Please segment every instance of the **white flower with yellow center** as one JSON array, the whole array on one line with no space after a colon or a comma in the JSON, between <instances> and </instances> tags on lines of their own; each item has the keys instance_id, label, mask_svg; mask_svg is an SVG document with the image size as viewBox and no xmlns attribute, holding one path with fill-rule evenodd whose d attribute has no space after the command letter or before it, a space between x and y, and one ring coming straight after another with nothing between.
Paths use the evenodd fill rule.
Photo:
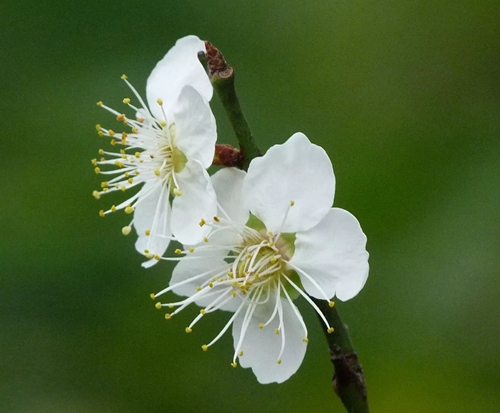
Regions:
<instances>
[{"instance_id":1,"label":"white flower with yellow center","mask_svg":"<svg viewBox=\"0 0 500 413\"><path fill-rule=\"evenodd\" d=\"M136 118L131 118L106 106L101 101L97 104L116 115L118 121L123 122L130 130L119 133L97 125L98 134L111 137L111 144L122 148L117 151L99 151L102 158L93 160L96 173L115 176L101 184L102 190L93 193L96 198L113 191L126 191L144 183L139 191L121 203L105 211L100 211L101 216L122 209L129 214L133 214L133 220L121 230L126 236L134 226L138 235L136 249L151 259L144 266L151 266L162 256L173 237L186 245L200 242L210 229L199 226L200 220L211 217L217 212L216 199L209 175L205 170L212 164L216 139L216 123L208 102L212 96L212 86L197 56L199 51L205 51L205 43L193 35L178 40L176 44L156 66L147 80L147 105L125 76L122 77L138 100L139 106L132 105L130 97L122 101L136 112Z\"/></svg>"},{"instance_id":2,"label":"white flower with yellow center","mask_svg":"<svg viewBox=\"0 0 500 413\"><path fill-rule=\"evenodd\" d=\"M225 169L216 173L212 178L220 206L219 215L204 224L212 228L204 243L175 252L185 254L175 268L169 287L152 297L171 291L188 298L179 302L156 304L157 308L177 308L165 316L169 319L193 302L204 308L185 330L190 333L195 324L207 314L219 309L235 312L222 330L211 342L201 346L205 351L216 342L232 324L234 344L232 366L251 367L260 383L283 382L296 372L304 357L308 340L307 328L293 300L301 296L317 311L330 332L334 330L309 296L328 301L333 306L332 298L336 295L340 300L347 300L355 296L365 284L368 274L368 254L365 249L366 239L356 218L343 209L331 208L334 199L335 180L331 163L324 150L310 142L304 134L296 133L285 144L273 146L263 157L252 160L247 173L234 169Z\"/></svg>"}]
</instances>

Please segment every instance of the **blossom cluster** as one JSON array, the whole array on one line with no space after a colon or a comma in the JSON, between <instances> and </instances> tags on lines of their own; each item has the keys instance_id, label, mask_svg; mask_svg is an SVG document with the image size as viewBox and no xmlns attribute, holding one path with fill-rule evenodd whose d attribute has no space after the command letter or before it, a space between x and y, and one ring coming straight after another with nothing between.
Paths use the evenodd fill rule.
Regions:
<instances>
[{"instance_id":1,"label":"blossom cluster","mask_svg":"<svg viewBox=\"0 0 500 413\"><path fill-rule=\"evenodd\" d=\"M206 171L212 163L217 138L216 123L209 105L213 92L210 80L198 59L198 52L205 52L205 43L195 36L188 36L178 40L153 70L147 81L147 104L124 75L123 79L130 88L133 98L124 98L123 103L133 110L135 116L129 117L99 102L99 106L111 112L128 130L119 133L97 124L98 135L110 137L114 151L99 150L100 158L92 160L96 173L111 177L92 193L96 198L113 191L128 191L137 186L141 187L120 204L99 212L101 217L121 209L133 219L121 230L126 236L134 229L137 234L136 249L146 257L143 267L149 267L162 260L177 260L168 288L151 295L154 300L170 291L185 298L174 302L156 302L156 308L167 308L166 319L171 319L192 303L202 308L186 329L188 334L202 318L219 309L232 313L222 330L210 341L201 346L205 352L231 327L234 345L231 366L251 367L260 383L283 382L296 372L304 357L308 341L308 329L294 301L300 297L314 308L331 334L333 329L313 299L325 300L331 307L335 296L342 300L352 299L362 289L368 277L368 256L365 236L356 218L345 210L333 207L336 179L327 153L301 133L296 133L283 144L271 147L266 154L251 161L247 171L231 167L221 169L211 176ZM172 240L180 245L171 256L166 252Z\"/></svg>"}]
</instances>

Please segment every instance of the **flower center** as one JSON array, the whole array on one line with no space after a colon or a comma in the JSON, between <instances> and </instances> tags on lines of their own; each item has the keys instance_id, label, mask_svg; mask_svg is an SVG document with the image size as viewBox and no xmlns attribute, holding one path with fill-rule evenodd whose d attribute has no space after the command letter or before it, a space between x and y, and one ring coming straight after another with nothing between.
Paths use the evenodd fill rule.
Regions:
<instances>
[{"instance_id":1,"label":"flower center","mask_svg":"<svg viewBox=\"0 0 500 413\"><path fill-rule=\"evenodd\" d=\"M267 231L263 223L252 215L246 226L259 232L250 231L240 246L232 250L235 257L227 277L233 280L233 287L243 295L263 288L268 291L278 288L278 284L284 286L292 295L296 295L295 289L290 287L282 275L284 274L300 283L296 272L288 267L286 263L293 256L294 250L295 234L284 233L276 235Z\"/></svg>"}]
</instances>

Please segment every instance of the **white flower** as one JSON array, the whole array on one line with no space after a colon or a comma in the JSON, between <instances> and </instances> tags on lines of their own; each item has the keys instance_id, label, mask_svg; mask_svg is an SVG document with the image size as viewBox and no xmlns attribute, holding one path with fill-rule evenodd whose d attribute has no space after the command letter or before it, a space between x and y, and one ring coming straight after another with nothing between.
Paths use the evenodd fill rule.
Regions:
<instances>
[{"instance_id":1,"label":"white flower","mask_svg":"<svg viewBox=\"0 0 500 413\"><path fill-rule=\"evenodd\" d=\"M133 213L133 220L121 230L126 236L135 226L138 236L136 249L151 259L144 266L151 266L162 256L173 236L181 242L190 244L200 242L210 229L199 226L200 220L214 215L217 210L215 193L206 169L212 164L216 139L216 127L215 120L208 103L212 96L212 87L207 75L198 60L197 53L205 50L204 42L195 36L188 36L178 40L176 44L155 67L147 81L147 106L125 75L123 78L139 102L139 106L134 106L128 97L122 101L136 112L136 119L131 119L99 102L98 104L117 116L117 120L129 127L130 131L118 133L97 125L99 135L112 137L111 144L123 147L118 151L111 152L100 150L100 154L108 157L93 161L97 173L117 176L101 184L102 190L93 192L96 198L113 191L124 191L144 183L140 190L118 205L100 212L101 216L122 209L127 213ZM103 169L111 165L114 169Z\"/></svg>"},{"instance_id":2,"label":"white flower","mask_svg":"<svg viewBox=\"0 0 500 413\"><path fill-rule=\"evenodd\" d=\"M204 308L186 329L188 333L204 315L219 309L235 312L222 330L210 343L202 346L205 351L218 340L232 324L233 329L234 350L232 364L235 368L237 359L243 367L251 367L260 383L283 382L296 372L304 357L308 340L307 328L293 300L301 296L319 313L330 332L334 332L324 316L309 296L329 301L335 296L344 301L355 296L364 285L368 275L368 254L365 249L366 238L354 216L344 210L331 207L334 196L335 180L331 163L323 149L311 143L304 134L296 133L285 144L273 146L263 157L252 160L247 174L235 169L224 169L212 176L221 209L220 216L205 224L213 228L205 243L187 249L174 270L169 287L151 297L155 298L168 291L189 297L179 302L158 304L157 308L165 307L178 307L165 318L171 318L193 302Z\"/></svg>"}]
</instances>

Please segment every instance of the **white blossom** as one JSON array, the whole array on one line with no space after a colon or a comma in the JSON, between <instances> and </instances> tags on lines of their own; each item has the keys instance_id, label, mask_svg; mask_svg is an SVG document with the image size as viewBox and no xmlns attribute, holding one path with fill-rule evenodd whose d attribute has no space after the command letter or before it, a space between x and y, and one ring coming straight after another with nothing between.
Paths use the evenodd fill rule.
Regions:
<instances>
[{"instance_id":1,"label":"white blossom","mask_svg":"<svg viewBox=\"0 0 500 413\"><path fill-rule=\"evenodd\" d=\"M115 191L127 191L142 184L141 189L117 205L99 212L101 216L120 210L133 215L132 221L121 230L126 236L134 226L138 236L136 249L150 259L143 266L153 265L164 253L173 237L183 243L199 243L210 229L199 226L200 220L214 215L217 210L215 193L206 169L212 164L216 139L216 123L208 102L212 96L212 86L197 56L199 51L205 51L205 43L195 36L188 36L178 40L176 44L155 67L148 79L146 89L147 105L125 75L121 77L130 88L139 105L134 105L129 97L122 101L135 112L135 118L131 118L101 103L97 104L112 113L130 130L120 133L97 125L98 134L111 138L111 144L120 149L109 151L100 150L101 159L93 159L96 173L115 176L101 184L102 189L93 193L97 199L103 194Z\"/></svg>"},{"instance_id":2,"label":"white blossom","mask_svg":"<svg viewBox=\"0 0 500 413\"><path fill-rule=\"evenodd\" d=\"M272 147L263 157L254 159L249 166L248 173L232 168L220 170L211 178L219 201L219 215L202 223L212 230L202 243L175 252L183 255L175 267L169 287L151 297L156 298L169 291L188 298L177 302L157 303L157 308L176 308L165 316L169 320L193 302L202 307L200 314L186 327L186 332L191 332L196 323L206 315L217 310L234 312L219 334L201 348L206 351L232 326L234 349L231 366L251 367L260 383L283 382L296 372L304 357L308 340L308 331L300 313L293 301L300 296L317 311L330 333L333 329L310 296L327 301L333 307L332 297L347 300L355 296L365 284L368 274L368 254L365 249L366 238L354 216L342 209L332 208L335 186L335 179L331 162L323 149L311 143L304 134L296 133L285 144Z\"/></svg>"}]
</instances>

